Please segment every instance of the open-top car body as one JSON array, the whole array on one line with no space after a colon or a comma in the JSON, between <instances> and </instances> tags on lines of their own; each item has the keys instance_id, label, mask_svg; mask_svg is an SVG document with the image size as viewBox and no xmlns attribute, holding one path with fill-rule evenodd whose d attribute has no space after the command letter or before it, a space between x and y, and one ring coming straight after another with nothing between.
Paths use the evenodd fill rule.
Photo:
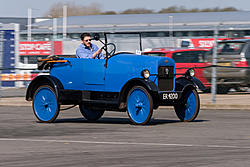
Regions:
<instances>
[{"instance_id":1,"label":"open-top car body","mask_svg":"<svg viewBox=\"0 0 250 167\"><path fill-rule=\"evenodd\" d=\"M175 63L173 59L166 57L139 55L128 53L115 53L115 51L108 51L110 44L104 43L106 54L106 59L60 58L56 57L40 60L42 64L42 68L47 68L51 71L49 75L40 75L33 79L27 90L26 96L26 100L33 101L33 111L38 120L42 122L54 122L59 113L61 105L78 105L83 116L90 121L96 121L103 115L104 111L127 111L129 117L132 123L141 125L149 123L154 109L156 109L160 106L173 106L178 117L182 121L192 121L197 117L200 107L200 103L199 96L196 89L205 89L204 85L197 78L193 77L193 69L189 69L182 77L175 78ZM116 45L111 44L113 48Z\"/></svg>"}]
</instances>

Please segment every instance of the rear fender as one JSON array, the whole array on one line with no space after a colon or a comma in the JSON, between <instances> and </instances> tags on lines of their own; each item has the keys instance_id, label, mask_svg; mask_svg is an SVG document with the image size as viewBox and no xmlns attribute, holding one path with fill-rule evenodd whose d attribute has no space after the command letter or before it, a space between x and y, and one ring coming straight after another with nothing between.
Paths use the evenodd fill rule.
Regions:
<instances>
[{"instance_id":1,"label":"rear fender","mask_svg":"<svg viewBox=\"0 0 250 167\"><path fill-rule=\"evenodd\" d=\"M31 101L33 100L33 96L35 92L38 88L39 87L43 85L48 85L52 87L52 89L53 87L57 96L58 97L59 97L59 93L60 91L58 90L63 89L63 86L60 81L56 78L52 76L48 75L40 75L38 76L34 79L32 80L27 89L26 94L26 99L27 101Z\"/></svg>"}]
</instances>

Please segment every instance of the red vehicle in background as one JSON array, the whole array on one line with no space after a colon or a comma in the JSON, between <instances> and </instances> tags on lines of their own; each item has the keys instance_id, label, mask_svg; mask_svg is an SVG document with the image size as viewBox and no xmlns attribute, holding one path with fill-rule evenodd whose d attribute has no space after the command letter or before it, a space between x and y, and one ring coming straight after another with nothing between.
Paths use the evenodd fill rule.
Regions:
<instances>
[{"instance_id":1,"label":"red vehicle in background","mask_svg":"<svg viewBox=\"0 0 250 167\"><path fill-rule=\"evenodd\" d=\"M176 74L180 74L175 77L179 77L189 68L194 68L195 72L195 77L196 77L206 86L207 90L209 90L211 86L211 85L204 76L203 73L204 68L201 68L206 66L205 59L205 54L208 50L209 49L197 48L154 48L149 51L146 51L142 53L145 55L158 56L162 56L171 58L175 60L176 66Z\"/></svg>"}]
</instances>

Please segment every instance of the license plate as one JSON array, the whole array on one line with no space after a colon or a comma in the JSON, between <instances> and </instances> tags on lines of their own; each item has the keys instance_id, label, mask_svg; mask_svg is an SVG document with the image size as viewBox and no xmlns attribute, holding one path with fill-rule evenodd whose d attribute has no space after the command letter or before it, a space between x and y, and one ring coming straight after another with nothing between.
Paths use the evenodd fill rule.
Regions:
<instances>
[{"instance_id":1,"label":"license plate","mask_svg":"<svg viewBox=\"0 0 250 167\"><path fill-rule=\"evenodd\" d=\"M165 100L177 100L179 96L178 93L163 93L162 95L162 99Z\"/></svg>"}]
</instances>

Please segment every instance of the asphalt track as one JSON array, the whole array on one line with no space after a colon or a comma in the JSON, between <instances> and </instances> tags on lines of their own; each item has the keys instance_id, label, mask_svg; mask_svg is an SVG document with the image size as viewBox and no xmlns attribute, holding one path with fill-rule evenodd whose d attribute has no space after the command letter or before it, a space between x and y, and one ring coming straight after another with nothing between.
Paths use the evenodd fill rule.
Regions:
<instances>
[{"instance_id":1,"label":"asphalt track","mask_svg":"<svg viewBox=\"0 0 250 167\"><path fill-rule=\"evenodd\" d=\"M233 167L250 166L250 110L201 110L196 122L187 123L179 122L173 110L168 108L162 108L154 112L151 124L146 126L139 126L131 125L126 114L127 113L110 112L106 112L101 120L95 123L88 123L82 116L77 108L61 112L56 122L51 124L37 123L30 106L0 106L0 166L6 167L11 166L22 166L27 167L40 166L47 167L59 166L63 167L76 166L87 166L91 167L96 166L112 166L116 167L131 166L160 166L164 167L168 166L183 167L196 166L205 167L216 167L214 166Z\"/></svg>"}]
</instances>

